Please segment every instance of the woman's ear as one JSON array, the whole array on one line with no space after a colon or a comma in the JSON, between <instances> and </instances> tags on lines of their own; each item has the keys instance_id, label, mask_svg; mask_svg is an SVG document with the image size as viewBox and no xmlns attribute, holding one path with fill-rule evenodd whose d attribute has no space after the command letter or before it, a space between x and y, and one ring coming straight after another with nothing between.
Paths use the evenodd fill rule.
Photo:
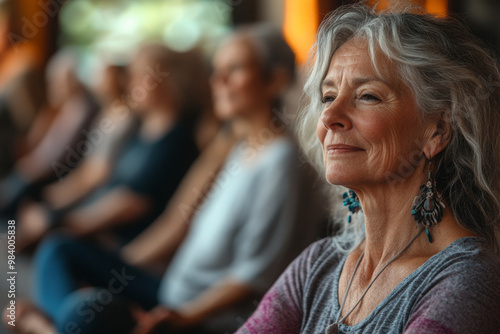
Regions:
<instances>
[{"instance_id":1,"label":"woman's ear","mask_svg":"<svg viewBox=\"0 0 500 334\"><path fill-rule=\"evenodd\" d=\"M443 112L441 119L436 122L433 122L430 126L429 133L431 133L430 137L425 144L422 150L425 155L428 159L434 157L442 151L448 144L451 138L451 126L448 116L447 118Z\"/></svg>"}]
</instances>

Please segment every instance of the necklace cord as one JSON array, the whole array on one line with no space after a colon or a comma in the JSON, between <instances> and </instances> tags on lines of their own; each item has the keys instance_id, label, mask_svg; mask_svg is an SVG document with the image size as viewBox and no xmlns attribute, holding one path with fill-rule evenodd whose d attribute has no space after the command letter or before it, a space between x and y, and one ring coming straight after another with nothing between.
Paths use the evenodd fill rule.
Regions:
<instances>
[{"instance_id":1,"label":"necklace cord","mask_svg":"<svg viewBox=\"0 0 500 334\"><path fill-rule=\"evenodd\" d=\"M357 302L351 310L343 317L339 320L340 317L343 310L346 299L356 272L364 255L364 250L357 262L347 287L341 306L338 313L336 324L338 325L342 323L354 310L359 304L365 296L368 291L375 281L385 269L405 251L417 238L424 230L423 227L410 241L404 248L395 255L392 259L387 262L384 266L371 281Z\"/></svg>"}]
</instances>

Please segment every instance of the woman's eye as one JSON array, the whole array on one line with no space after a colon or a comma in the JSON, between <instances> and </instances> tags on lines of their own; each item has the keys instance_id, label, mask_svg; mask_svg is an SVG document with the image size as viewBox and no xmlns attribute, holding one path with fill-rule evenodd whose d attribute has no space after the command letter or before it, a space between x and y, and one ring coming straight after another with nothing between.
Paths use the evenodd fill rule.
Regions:
<instances>
[{"instance_id":1,"label":"woman's eye","mask_svg":"<svg viewBox=\"0 0 500 334\"><path fill-rule=\"evenodd\" d=\"M335 97L331 96L323 96L321 100L322 103L324 104L333 102L335 99Z\"/></svg>"},{"instance_id":2,"label":"woman's eye","mask_svg":"<svg viewBox=\"0 0 500 334\"><path fill-rule=\"evenodd\" d=\"M244 69L244 65L242 64L233 64L228 68L228 72L230 73L235 72L239 70Z\"/></svg>"},{"instance_id":3,"label":"woman's eye","mask_svg":"<svg viewBox=\"0 0 500 334\"><path fill-rule=\"evenodd\" d=\"M372 102L380 101L380 99L373 95L369 94L363 94L360 99L362 100L369 101L374 101Z\"/></svg>"}]
</instances>

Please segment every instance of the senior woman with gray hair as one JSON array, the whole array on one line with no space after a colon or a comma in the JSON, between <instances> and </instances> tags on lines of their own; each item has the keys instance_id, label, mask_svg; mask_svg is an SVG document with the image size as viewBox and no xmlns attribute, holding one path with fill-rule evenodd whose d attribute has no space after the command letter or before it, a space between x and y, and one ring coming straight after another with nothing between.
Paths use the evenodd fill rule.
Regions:
<instances>
[{"instance_id":1,"label":"senior woman with gray hair","mask_svg":"<svg viewBox=\"0 0 500 334\"><path fill-rule=\"evenodd\" d=\"M500 109L499 70L494 59L485 52L473 36L458 21L408 12L378 14L363 4L336 9L321 25L315 49L314 62L305 89L310 100L303 114L301 132L305 149L315 161L319 159L328 180L337 194L339 186L347 187L343 202L351 212L341 222L336 236L318 241L293 262L262 300L260 307L237 333L496 333L500 327L500 264L496 231L499 225L500 171Z\"/></svg>"}]
</instances>

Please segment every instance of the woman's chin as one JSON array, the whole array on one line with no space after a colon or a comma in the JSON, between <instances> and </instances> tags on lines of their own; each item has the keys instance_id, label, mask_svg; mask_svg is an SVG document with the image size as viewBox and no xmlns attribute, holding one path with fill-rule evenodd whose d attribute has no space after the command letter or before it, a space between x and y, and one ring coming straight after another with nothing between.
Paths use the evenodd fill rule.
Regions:
<instances>
[{"instance_id":1,"label":"woman's chin","mask_svg":"<svg viewBox=\"0 0 500 334\"><path fill-rule=\"evenodd\" d=\"M349 187L347 186L353 184L357 183L355 179L343 176L335 175L336 176L328 175L327 173L326 178L327 182L332 185Z\"/></svg>"},{"instance_id":2,"label":"woman's chin","mask_svg":"<svg viewBox=\"0 0 500 334\"><path fill-rule=\"evenodd\" d=\"M337 166L331 166L326 169L325 177L328 182L333 185L338 185L345 186L351 184L356 184L365 176L360 174L360 173L356 171L353 167Z\"/></svg>"},{"instance_id":3,"label":"woman's chin","mask_svg":"<svg viewBox=\"0 0 500 334\"><path fill-rule=\"evenodd\" d=\"M216 104L215 109L215 114L217 118L223 121L228 121L234 119L239 116L240 116L240 114L237 109L236 109L229 105L225 104L222 104L218 106Z\"/></svg>"}]
</instances>

